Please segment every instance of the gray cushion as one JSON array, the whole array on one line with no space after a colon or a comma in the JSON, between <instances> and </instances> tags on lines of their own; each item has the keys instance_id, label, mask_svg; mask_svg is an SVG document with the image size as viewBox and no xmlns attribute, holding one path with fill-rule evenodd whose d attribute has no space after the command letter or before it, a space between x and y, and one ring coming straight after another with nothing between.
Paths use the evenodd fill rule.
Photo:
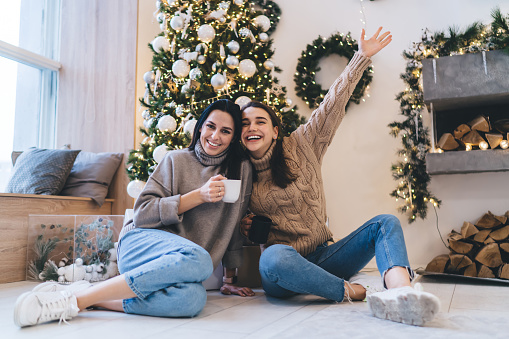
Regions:
<instances>
[{"instance_id":1,"label":"gray cushion","mask_svg":"<svg viewBox=\"0 0 509 339\"><path fill-rule=\"evenodd\" d=\"M76 157L80 151L78 150L59 150L49 149L31 148L21 154L17 159L10 178L6 188L7 193L55 195L60 193L71 170Z\"/></svg>"},{"instance_id":2,"label":"gray cushion","mask_svg":"<svg viewBox=\"0 0 509 339\"><path fill-rule=\"evenodd\" d=\"M75 161L70 174L63 189L59 194L67 196L90 197L101 206L104 202L107 195L109 186L122 160L123 153L95 153L82 151L77 157Z\"/></svg>"}]
</instances>

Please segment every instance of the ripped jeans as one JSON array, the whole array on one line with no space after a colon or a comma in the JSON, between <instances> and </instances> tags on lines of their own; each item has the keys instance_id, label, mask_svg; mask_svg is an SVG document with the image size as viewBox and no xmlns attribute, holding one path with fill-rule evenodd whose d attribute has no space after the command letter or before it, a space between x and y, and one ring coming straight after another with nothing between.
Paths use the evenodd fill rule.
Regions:
<instances>
[{"instance_id":1,"label":"ripped jeans","mask_svg":"<svg viewBox=\"0 0 509 339\"><path fill-rule=\"evenodd\" d=\"M162 230L136 228L129 231L122 237L118 246L118 264L119 272L125 275L125 279L130 288L138 297L123 300L123 308L126 313L165 317L194 317L204 308L207 298L206 291L201 282L205 280L212 274L213 266L209 253L198 245L182 237Z\"/></svg>"},{"instance_id":2,"label":"ripped jeans","mask_svg":"<svg viewBox=\"0 0 509 339\"><path fill-rule=\"evenodd\" d=\"M383 278L390 268L398 266L407 268L411 281L415 275L409 265L403 233L400 222L394 215L378 215L370 220L346 237L331 245L323 244L318 246L315 251L304 257L290 246L277 244L271 246L264 250L260 258L259 267L264 291L271 296L283 298L298 294L311 294L340 302L344 299L345 290L344 283L363 268L375 255L378 268Z\"/></svg>"}]
</instances>

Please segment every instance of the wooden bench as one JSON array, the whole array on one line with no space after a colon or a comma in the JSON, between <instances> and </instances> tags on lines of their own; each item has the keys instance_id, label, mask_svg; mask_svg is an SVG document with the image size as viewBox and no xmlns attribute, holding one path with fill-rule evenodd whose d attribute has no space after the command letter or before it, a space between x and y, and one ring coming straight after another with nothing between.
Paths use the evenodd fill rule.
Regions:
<instances>
[{"instance_id":1,"label":"wooden bench","mask_svg":"<svg viewBox=\"0 0 509 339\"><path fill-rule=\"evenodd\" d=\"M112 215L114 199L106 199L105 203L100 207L90 198L63 196L20 194L0 193L0 283L5 283L26 280L27 249L28 227L28 217L30 214L79 215Z\"/></svg>"}]
</instances>

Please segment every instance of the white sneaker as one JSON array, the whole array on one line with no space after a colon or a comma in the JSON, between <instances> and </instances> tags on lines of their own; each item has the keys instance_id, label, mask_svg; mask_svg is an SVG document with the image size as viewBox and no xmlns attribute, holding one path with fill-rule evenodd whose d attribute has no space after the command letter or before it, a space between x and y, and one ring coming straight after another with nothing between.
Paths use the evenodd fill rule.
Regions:
<instances>
[{"instance_id":1,"label":"white sneaker","mask_svg":"<svg viewBox=\"0 0 509 339\"><path fill-rule=\"evenodd\" d=\"M367 297L368 306L374 316L380 318L412 325L422 326L425 322L433 319L440 309L440 300L434 295L408 286L405 287L390 289L386 291L375 293Z\"/></svg>"},{"instance_id":2,"label":"white sneaker","mask_svg":"<svg viewBox=\"0 0 509 339\"><path fill-rule=\"evenodd\" d=\"M54 281L50 281L42 283L36 286L32 290L32 292L51 292L62 291L66 290L74 294L74 293L85 289L92 286L92 284L85 280L80 280L70 284L62 284Z\"/></svg>"},{"instance_id":3,"label":"white sneaker","mask_svg":"<svg viewBox=\"0 0 509 339\"><path fill-rule=\"evenodd\" d=\"M17 326L22 327L30 326L54 320L59 320L59 323L70 319L78 315L79 310L76 297L68 291L58 291L56 292L27 292L23 294L17 299L14 310L14 321Z\"/></svg>"}]
</instances>

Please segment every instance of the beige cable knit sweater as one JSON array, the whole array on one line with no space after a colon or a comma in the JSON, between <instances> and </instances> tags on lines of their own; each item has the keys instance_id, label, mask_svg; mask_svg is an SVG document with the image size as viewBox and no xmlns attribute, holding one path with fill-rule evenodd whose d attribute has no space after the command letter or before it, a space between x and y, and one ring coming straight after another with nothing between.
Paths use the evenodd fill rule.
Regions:
<instances>
[{"instance_id":1,"label":"beige cable knit sweater","mask_svg":"<svg viewBox=\"0 0 509 339\"><path fill-rule=\"evenodd\" d=\"M333 236L326 224L327 215L321 168L324 155L334 136L337 129L345 114L345 108L348 101L363 73L370 63L370 59L362 56L358 51L352 58L346 68L334 83L320 105L312 114L308 122L301 126L288 137L284 137L283 144L284 154L290 160L289 165L293 173L297 175L297 180L283 189L272 183L269 163L275 143L271 147L261 159L250 158L258 174L258 180L253 185L250 208L254 214L267 216L272 219L275 224L270 233L266 246L277 244L283 244L291 246L304 256L314 251L317 246L327 241L332 240Z\"/></svg>"}]
</instances>

